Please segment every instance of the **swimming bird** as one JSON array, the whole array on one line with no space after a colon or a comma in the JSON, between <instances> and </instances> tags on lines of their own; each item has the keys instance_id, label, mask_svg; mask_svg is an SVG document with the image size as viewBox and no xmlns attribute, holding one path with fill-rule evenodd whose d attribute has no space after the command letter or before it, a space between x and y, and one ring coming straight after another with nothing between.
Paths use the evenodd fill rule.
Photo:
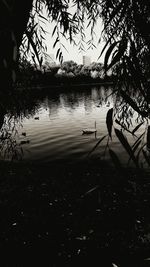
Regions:
<instances>
[{"instance_id":1,"label":"swimming bird","mask_svg":"<svg viewBox=\"0 0 150 267\"><path fill-rule=\"evenodd\" d=\"M82 132L83 130L83 134L89 134L96 133L97 132L96 125L96 120L95 123L95 128L83 129Z\"/></svg>"},{"instance_id":2,"label":"swimming bird","mask_svg":"<svg viewBox=\"0 0 150 267\"><path fill-rule=\"evenodd\" d=\"M21 142L20 140L20 145L29 144L30 142L30 140L22 140Z\"/></svg>"}]
</instances>

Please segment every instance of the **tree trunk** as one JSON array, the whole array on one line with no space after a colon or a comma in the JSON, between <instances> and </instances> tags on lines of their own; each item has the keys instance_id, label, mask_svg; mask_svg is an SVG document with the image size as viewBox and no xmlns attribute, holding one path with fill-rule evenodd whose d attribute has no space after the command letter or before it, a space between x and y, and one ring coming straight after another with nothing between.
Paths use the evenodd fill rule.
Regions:
<instances>
[{"instance_id":1,"label":"tree trunk","mask_svg":"<svg viewBox=\"0 0 150 267\"><path fill-rule=\"evenodd\" d=\"M0 2L0 52L1 50L0 57L0 91L5 93L8 89L9 91L12 86L13 82L15 79L16 72L18 63L18 57L19 49L22 39L25 30L28 22L30 12L32 8L32 4L33 0L27 0L23 1L19 0L5 0Z\"/></svg>"}]
</instances>

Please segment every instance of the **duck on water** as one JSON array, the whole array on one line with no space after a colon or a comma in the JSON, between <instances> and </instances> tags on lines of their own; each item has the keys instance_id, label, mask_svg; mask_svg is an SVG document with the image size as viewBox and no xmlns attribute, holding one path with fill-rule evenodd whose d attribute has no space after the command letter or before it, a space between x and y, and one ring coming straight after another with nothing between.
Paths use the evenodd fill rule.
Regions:
<instances>
[{"instance_id":1,"label":"duck on water","mask_svg":"<svg viewBox=\"0 0 150 267\"><path fill-rule=\"evenodd\" d=\"M89 134L96 133L97 132L96 125L96 120L95 122L95 128L91 128L83 129L82 131L83 133L81 134Z\"/></svg>"}]
</instances>

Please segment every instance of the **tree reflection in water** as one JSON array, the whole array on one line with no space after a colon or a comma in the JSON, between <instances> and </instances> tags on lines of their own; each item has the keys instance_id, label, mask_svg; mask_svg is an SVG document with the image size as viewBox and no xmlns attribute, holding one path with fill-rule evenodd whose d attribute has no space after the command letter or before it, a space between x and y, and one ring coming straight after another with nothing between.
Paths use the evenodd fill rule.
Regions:
<instances>
[{"instance_id":1,"label":"tree reflection in water","mask_svg":"<svg viewBox=\"0 0 150 267\"><path fill-rule=\"evenodd\" d=\"M23 92L17 92L16 97L6 97L1 101L0 134L0 157L5 159L14 160L21 160L23 155L22 144L29 142L26 138L26 133L22 134L24 138L22 143L17 141L19 137L18 129L22 127L22 122L24 118L28 119L34 116L42 103L43 107L49 110L49 117L55 110L56 114L59 106L66 107L72 110L84 103L84 108L89 112L92 107L91 105L92 101L97 108L111 103L110 107L113 106L113 113L110 112L111 108L109 110L109 115L106 121L107 128L109 128L108 135L108 140L106 144L106 148L113 162L118 165L119 161L117 153L112 143L111 137L117 137L125 150L129 157L127 165L133 161L138 168L146 165L150 165L149 153L150 141L150 132L149 128L147 102L141 98L140 94L136 93L131 89L130 92L130 98L134 99L134 107L132 103L125 103L124 96L127 97L124 89L122 97L122 91L117 88L117 92L110 87L105 87L101 86L101 90L96 90L99 88L93 88L89 90L76 88L70 89L69 92L57 91L49 93L41 91L39 94L36 90L33 94L30 90L30 93L24 90ZM133 138L133 144L128 143L131 135ZM100 146L103 139L101 136L102 141L98 140L98 144L94 147ZM136 105L139 108L136 110ZM93 153L94 148L92 150Z\"/></svg>"},{"instance_id":2,"label":"tree reflection in water","mask_svg":"<svg viewBox=\"0 0 150 267\"><path fill-rule=\"evenodd\" d=\"M17 142L18 136L18 129L22 127L22 120L25 118L29 118L35 115L40 103L35 96L31 97L28 93L23 95L21 91L19 92L21 93L17 92L17 95L14 94L10 96L6 96L6 95L1 97L0 114L0 159L11 160L21 160L23 155L23 150L21 145L22 144Z\"/></svg>"}]
</instances>

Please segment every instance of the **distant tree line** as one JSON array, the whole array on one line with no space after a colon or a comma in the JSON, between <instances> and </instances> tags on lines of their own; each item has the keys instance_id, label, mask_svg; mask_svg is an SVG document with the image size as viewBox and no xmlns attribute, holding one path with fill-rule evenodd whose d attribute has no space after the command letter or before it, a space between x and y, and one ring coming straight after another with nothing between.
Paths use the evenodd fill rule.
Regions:
<instances>
[{"instance_id":1,"label":"distant tree line","mask_svg":"<svg viewBox=\"0 0 150 267\"><path fill-rule=\"evenodd\" d=\"M104 69L104 65L102 63L98 63L94 62L89 65L78 64L72 60L63 62L61 65L50 64L49 65L47 61L45 65L44 63L41 69L38 69L28 61L26 60L22 60L21 62L20 60L19 71L20 75L19 76L19 80L18 85L26 85L30 86L43 85L66 85L96 83L108 82L112 82L115 80L116 76L116 72L115 68L113 68L106 74Z\"/></svg>"}]
</instances>

